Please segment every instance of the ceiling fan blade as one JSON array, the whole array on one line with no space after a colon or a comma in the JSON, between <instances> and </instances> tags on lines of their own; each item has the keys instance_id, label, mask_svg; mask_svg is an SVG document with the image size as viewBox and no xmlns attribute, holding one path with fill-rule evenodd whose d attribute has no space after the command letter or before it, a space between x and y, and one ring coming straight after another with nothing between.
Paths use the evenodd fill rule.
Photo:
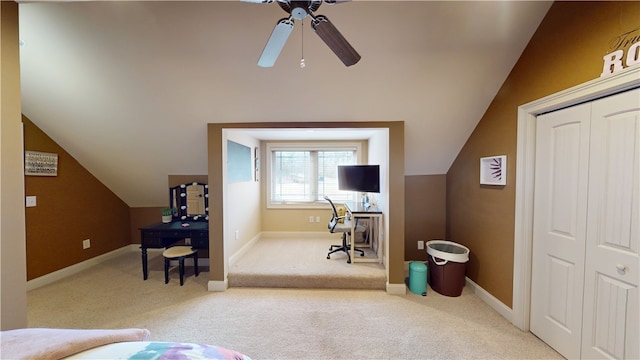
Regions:
<instances>
[{"instance_id":1,"label":"ceiling fan blade","mask_svg":"<svg viewBox=\"0 0 640 360\"><path fill-rule=\"evenodd\" d=\"M342 3L349 2L352 0L324 0L324 2L330 5L340 4ZM242 0L245 1L247 0Z\"/></svg>"},{"instance_id":2,"label":"ceiling fan blade","mask_svg":"<svg viewBox=\"0 0 640 360\"><path fill-rule=\"evenodd\" d=\"M262 67L272 67L277 59L286 42L292 31L294 24L293 20L290 18L284 18L279 20L274 29L266 45L258 62L258 65Z\"/></svg>"},{"instance_id":3,"label":"ceiling fan blade","mask_svg":"<svg viewBox=\"0 0 640 360\"><path fill-rule=\"evenodd\" d=\"M324 15L319 15L314 17L311 24L313 29L318 35L338 57L347 67L355 64L362 58L357 52L347 41L332 23Z\"/></svg>"},{"instance_id":4,"label":"ceiling fan blade","mask_svg":"<svg viewBox=\"0 0 640 360\"><path fill-rule=\"evenodd\" d=\"M275 0L241 0L241 2L258 3L271 3Z\"/></svg>"}]
</instances>

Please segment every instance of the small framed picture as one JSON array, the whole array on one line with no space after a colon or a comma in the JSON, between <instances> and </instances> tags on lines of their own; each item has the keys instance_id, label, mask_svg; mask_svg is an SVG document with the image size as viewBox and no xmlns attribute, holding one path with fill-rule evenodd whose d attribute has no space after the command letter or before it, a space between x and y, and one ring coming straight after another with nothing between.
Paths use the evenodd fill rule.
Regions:
<instances>
[{"instance_id":1,"label":"small framed picture","mask_svg":"<svg viewBox=\"0 0 640 360\"><path fill-rule=\"evenodd\" d=\"M507 159L506 155L501 155L499 156L493 156L480 158L480 184L485 185L506 185L506 165Z\"/></svg>"},{"instance_id":2,"label":"small framed picture","mask_svg":"<svg viewBox=\"0 0 640 360\"><path fill-rule=\"evenodd\" d=\"M58 154L33 151L25 151L24 165L25 165L24 175L31 176L57 176L58 164Z\"/></svg>"},{"instance_id":3,"label":"small framed picture","mask_svg":"<svg viewBox=\"0 0 640 360\"><path fill-rule=\"evenodd\" d=\"M260 177L260 160L259 156L260 156L259 148L255 146L254 151L254 179L257 183L258 182Z\"/></svg>"}]
</instances>

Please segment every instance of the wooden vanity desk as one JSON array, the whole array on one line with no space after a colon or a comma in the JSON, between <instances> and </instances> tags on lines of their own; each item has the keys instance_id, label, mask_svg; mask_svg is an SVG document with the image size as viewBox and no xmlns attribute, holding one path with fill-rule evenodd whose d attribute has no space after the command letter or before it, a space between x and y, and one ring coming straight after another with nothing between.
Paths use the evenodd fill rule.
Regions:
<instances>
[{"instance_id":1,"label":"wooden vanity desk","mask_svg":"<svg viewBox=\"0 0 640 360\"><path fill-rule=\"evenodd\" d=\"M159 223L140 228L141 234L141 252L143 272L143 280L148 279L147 252L147 248L165 248L178 241L189 238L193 248L200 249L209 249L209 234L207 221L176 221L168 223Z\"/></svg>"},{"instance_id":2,"label":"wooden vanity desk","mask_svg":"<svg viewBox=\"0 0 640 360\"><path fill-rule=\"evenodd\" d=\"M184 239L190 239L190 245L195 249L209 249L209 231L208 222L209 216L208 185L204 183L194 182L177 185L169 188L169 201L170 207L173 211L173 221L166 223L159 223L139 228L141 235L141 252L144 281L148 278L147 254L147 248L165 248Z\"/></svg>"}]
</instances>

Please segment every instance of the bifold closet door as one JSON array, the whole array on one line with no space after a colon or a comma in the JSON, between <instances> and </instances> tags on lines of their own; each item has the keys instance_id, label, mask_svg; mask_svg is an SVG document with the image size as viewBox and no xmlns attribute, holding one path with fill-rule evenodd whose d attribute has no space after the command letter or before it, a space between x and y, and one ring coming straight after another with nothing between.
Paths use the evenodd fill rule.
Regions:
<instances>
[{"instance_id":1,"label":"bifold closet door","mask_svg":"<svg viewBox=\"0 0 640 360\"><path fill-rule=\"evenodd\" d=\"M640 305L638 287L640 264L639 260L640 214L640 88L591 102L539 116L537 122L535 191L530 328L532 332L567 358L597 358L640 359L639 309Z\"/></svg>"},{"instance_id":2,"label":"bifold closet door","mask_svg":"<svg viewBox=\"0 0 640 360\"><path fill-rule=\"evenodd\" d=\"M582 349L581 357L588 358L640 359L639 311L640 305L638 288L640 267L639 257L640 233L640 88L595 101L592 105L586 250L585 273L585 286Z\"/></svg>"},{"instance_id":3,"label":"bifold closet door","mask_svg":"<svg viewBox=\"0 0 640 360\"><path fill-rule=\"evenodd\" d=\"M534 204L533 245L530 330L566 358L579 358L581 341L583 285L585 250L590 130L590 104L583 104L566 109L539 116L537 120L536 139L536 166Z\"/></svg>"}]
</instances>

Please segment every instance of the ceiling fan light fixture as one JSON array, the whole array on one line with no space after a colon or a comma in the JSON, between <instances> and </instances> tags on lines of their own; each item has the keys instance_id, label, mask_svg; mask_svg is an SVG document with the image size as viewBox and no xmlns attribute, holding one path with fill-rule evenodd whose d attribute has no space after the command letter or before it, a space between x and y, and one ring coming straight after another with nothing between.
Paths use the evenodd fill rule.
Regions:
<instances>
[{"instance_id":1,"label":"ceiling fan light fixture","mask_svg":"<svg viewBox=\"0 0 640 360\"><path fill-rule=\"evenodd\" d=\"M302 20L308 16L309 15L307 11L303 8L299 7L295 7L297 8L292 9L291 14L292 17L297 20Z\"/></svg>"}]
</instances>

